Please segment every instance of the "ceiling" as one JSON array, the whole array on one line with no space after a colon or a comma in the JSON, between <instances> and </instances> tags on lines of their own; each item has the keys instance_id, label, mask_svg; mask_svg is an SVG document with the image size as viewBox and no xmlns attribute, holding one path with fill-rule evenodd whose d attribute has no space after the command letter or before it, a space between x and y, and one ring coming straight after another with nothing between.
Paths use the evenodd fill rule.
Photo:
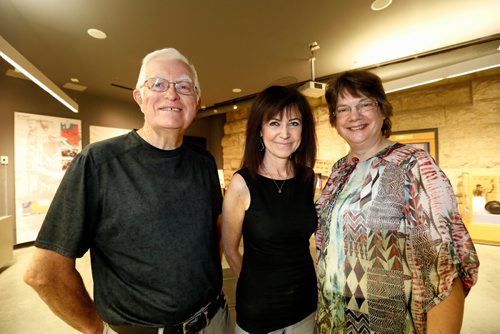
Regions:
<instances>
[{"instance_id":1,"label":"ceiling","mask_svg":"<svg viewBox=\"0 0 500 334\"><path fill-rule=\"evenodd\" d=\"M384 80L396 79L430 68L480 56L497 51L500 29L500 0L396 0L384 11L371 11L370 0L161 0L0 0L0 35L60 88L72 78L78 78L81 85L89 87L82 93L132 101L130 88L135 87L141 59L148 52L165 47L176 47L194 63L199 75L202 92L202 102L208 109L241 100L256 93L271 84L297 84L311 79L310 52L309 45L316 41L321 48L314 52L316 80L321 80L335 73L352 68L385 68L387 64L392 64L390 70L379 72ZM108 35L104 40L92 39L87 33L88 28L98 28ZM429 61L434 54L441 55L440 61ZM78 95L71 90L63 89L70 96ZM233 93L232 88L241 88L241 92ZM443 53L451 48L454 53ZM493 44L482 44L494 40Z\"/></svg>"}]
</instances>

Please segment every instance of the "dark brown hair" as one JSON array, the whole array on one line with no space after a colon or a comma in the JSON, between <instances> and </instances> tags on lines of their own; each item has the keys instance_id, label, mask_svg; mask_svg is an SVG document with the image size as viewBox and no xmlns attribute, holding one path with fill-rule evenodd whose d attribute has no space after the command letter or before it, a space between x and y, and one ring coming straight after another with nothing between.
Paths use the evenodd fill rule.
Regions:
<instances>
[{"instance_id":1,"label":"dark brown hair","mask_svg":"<svg viewBox=\"0 0 500 334\"><path fill-rule=\"evenodd\" d=\"M291 159L294 168L298 174L302 166L314 167L317 149L316 143L315 122L310 105L305 97L295 89L282 86L270 86L257 95L251 107L250 114L247 123L245 149L241 167L247 167L252 177L257 177L259 168L263 160L265 150L260 150L261 144L261 131L263 122L267 122L274 117L290 111L291 107L296 107L302 118L302 126L301 143L298 149L292 154Z\"/></svg>"},{"instance_id":2,"label":"dark brown hair","mask_svg":"<svg viewBox=\"0 0 500 334\"><path fill-rule=\"evenodd\" d=\"M340 96L348 93L355 97L360 97L362 94L377 101L382 114L385 118L381 129L382 135L387 138L391 135L392 123L390 119L393 114L393 108L386 96L381 80L377 75L365 70L352 70L340 73L331 79L327 84L325 96L328 105L330 124L335 127L336 119L335 110Z\"/></svg>"}]
</instances>

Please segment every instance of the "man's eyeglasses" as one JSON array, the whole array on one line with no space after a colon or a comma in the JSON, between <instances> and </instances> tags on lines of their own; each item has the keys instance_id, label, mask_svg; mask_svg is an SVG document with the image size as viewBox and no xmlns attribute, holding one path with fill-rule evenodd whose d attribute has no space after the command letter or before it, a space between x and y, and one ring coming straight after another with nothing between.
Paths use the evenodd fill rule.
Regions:
<instances>
[{"instance_id":1,"label":"man's eyeglasses","mask_svg":"<svg viewBox=\"0 0 500 334\"><path fill-rule=\"evenodd\" d=\"M152 91L157 92L164 92L168 90L171 84L173 84L175 89L177 93L185 95L192 95L197 94L197 88L192 82L186 81L171 82L165 79L161 78L150 78L145 81L143 85Z\"/></svg>"},{"instance_id":2,"label":"man's eyeglasses","mask_svg":"<svg viewBox=\"0 0 500 334\"><path fill-rule=\"evenodd\" d=\"M367 113L373 111L378 104L379 103L375 100L371 99L363 99L354 107L358 112L363 113ZM345 105L341 105L336 107L334 114L334 116L341 118L342 117L347 117L351 111L353 109L349 106Z\"/></svg>"}]
</instances>

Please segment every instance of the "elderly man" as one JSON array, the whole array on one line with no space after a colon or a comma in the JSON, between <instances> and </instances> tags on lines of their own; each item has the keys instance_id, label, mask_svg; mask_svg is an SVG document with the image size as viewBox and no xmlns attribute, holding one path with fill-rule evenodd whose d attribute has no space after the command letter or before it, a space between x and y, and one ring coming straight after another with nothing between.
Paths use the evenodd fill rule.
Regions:
<instances>
[{"instance_id":1,"label":"elderly man","mask_svg":"<svg viewBox=\"0 0 500 334\"><path fill-rule=\"evenodd\" d=\"M184 133L195 117L200 101L200 90L196 70L183 55L173 48L153 51L144 58L133 97L140 107L145 119L144 126L125 135L89 145L74 159L57 192L35 243L35 252L24 278L25 282L34 288L57 316L82 333L117 333L121 334L178 333L220 334L229 332L229 319L226 302L222 292L222 275L217 228L217 219L221 209L222 198L214 158L201 148L183 142ZM94 302L89 296L75 267L75 259L84 255L90 249L94 284Z\"/></svg>"}]
</instances>

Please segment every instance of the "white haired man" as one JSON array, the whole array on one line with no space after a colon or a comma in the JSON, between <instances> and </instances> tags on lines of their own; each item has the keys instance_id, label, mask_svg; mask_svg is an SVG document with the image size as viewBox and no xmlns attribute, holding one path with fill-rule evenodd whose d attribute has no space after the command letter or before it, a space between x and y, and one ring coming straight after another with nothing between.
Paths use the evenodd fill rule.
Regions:
<instances>
[{"instance_id":1,"label":"white haired man","mask_svg":"<svg viewBox=\"0 0 500 334\"><path fill-rule=\"evenodd\" d=\"M88 145L73 161L57 192L35 243L35 251L24 277L25 282L33 287L54 313L75 329L87 334L108 333L128 334L171 333L193 333L214 334L229 333L230 321L222 288L222 274L217 227L217 220L221 210L222 199L215 160L206 150L183 142L184 132L193 121L200 103L200 89L195 67L175 49L168 48L151 52L144 58L133 96L144 115L144 126L125 135ZM84 255L89 249L91 253L91 261L94 284L94 301L90 297L75 266L75 259Z\"/></svg>"}]
</instances>

